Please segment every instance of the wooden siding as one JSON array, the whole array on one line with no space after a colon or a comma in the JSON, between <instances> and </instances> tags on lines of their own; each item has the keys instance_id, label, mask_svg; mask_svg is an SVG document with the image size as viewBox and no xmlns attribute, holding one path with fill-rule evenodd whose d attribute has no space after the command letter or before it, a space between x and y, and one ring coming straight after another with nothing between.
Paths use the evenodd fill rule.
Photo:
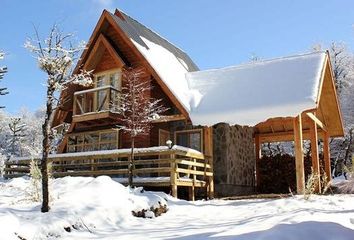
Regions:
<instances>
[{"instance_id":1,"label":"wooden siding","mask_svg":"<svg viewBox=\"0 0 354 240\"><path fill-rule=\"evenodd\" d=\"M113 58L107 50L105 50L101 58L94 71L94 73L97 73L113 69L119 67L115 62L113 59Z\"/></svg>"}]
</instances>

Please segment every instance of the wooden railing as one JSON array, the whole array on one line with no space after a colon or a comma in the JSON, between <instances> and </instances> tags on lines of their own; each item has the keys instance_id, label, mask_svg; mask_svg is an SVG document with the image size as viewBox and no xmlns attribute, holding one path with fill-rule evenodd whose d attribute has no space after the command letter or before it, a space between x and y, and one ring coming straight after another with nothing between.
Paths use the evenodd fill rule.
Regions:
<instances>
[{"instance_id":1,"label":"wooden railing","mask_svg":"<svg viewBox=\"0 0 354 240\"><path fill-rule=\"evenodd\" d=\"M133 185L138 186L169 186L173 196L177 197L177 187L180 186L190 187L190 199L194 199L194 187L203 187L207 188L208 196L212 196L213 192L213 173L211 159L206 158L201 152L179 146L175 146L171 149L164 147L141 148L135 150L133 177ZM53 177L76 176L91 176L108 175L126 185L128 181L128 165L130 161L130 149L117 149L115 150L104 150L100 151L50 155L49 160ZM28 175L30 170L29 165L31 160L28 158L16 158L8 161L5 165L5 173L4 177L10 178ZM39 159L34 159L34 161L39 161Z\"/></svg>"},{"instance_id":2,"label":"wooden railing","mask_svg":"<svg viewBox=\"0 0 354 240\"><path fill-rule=\"evenodd\" d=\"M120 91L111 86L105 86L96 88L80 91L74 93L73 112L73 116L80 115L84 114L115 110L113 109L119 104L118 95Z\"/></svg>"}]
</instances>

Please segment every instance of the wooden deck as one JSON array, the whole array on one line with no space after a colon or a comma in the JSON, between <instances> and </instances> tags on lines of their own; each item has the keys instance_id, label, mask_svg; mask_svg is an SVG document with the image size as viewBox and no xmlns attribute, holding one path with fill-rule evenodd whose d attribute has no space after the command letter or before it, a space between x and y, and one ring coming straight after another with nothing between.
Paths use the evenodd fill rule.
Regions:
<instances>
[{"instance_id":1,"label":"wooden deck","mask_svg":"<svg viewBox=\"0 0 354 240\"><path fill-rule=\"evenodd\" d=\"M177 188L181 186L189 188L189 196L190 200L194 200L195 187L206 188L209 197L212 198L214 193L213 174L212 164L210 164L211 158L204 155L194 150L177 146L175 146L171 149L164 147L141 148L135 150L134 169L133 173L134 177L133 186L150 186L171 187L172 196L177 197ZM115 150L104 150L91 152L69 153L50 155L49 159L53 177L78 176L95 176L106 175L110 176L123 184L127 184L128 180L128 168L130 153L130 149L117 149ZM29 174L29 170L30 158L16 158L6 162L4 178L11 178L23 176ZM39 159L34 160L39 161Z\"/></svg>"}]
</instances>

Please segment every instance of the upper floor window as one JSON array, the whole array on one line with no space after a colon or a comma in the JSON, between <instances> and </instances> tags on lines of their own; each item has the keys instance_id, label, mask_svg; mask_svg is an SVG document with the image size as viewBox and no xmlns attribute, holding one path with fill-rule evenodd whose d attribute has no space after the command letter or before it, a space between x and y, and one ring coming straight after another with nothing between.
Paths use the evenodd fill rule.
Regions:
<instances>
[{"instance_id":1,"label":"upper floor window","mask_svg":"<svg viewBox=\"0 0 354 240\"><path fill-rule=\"evenodd\" d=\"M117 70L114 70L103 72L96 74L95 75L95 87L98 87L109 86L109 85L118 90L121 90L122 82L122 73L120 69L115 69Z\"/></svg>"}]
</instances>

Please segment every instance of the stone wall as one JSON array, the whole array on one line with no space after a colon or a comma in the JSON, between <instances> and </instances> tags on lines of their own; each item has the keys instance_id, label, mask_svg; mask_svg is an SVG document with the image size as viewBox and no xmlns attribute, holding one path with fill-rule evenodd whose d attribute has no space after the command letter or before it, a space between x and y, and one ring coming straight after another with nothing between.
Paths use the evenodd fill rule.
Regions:
<instances>
[{"instance_id":1,"label":"stone wall","mask_svg":"<svg viewBox=\"0 0 354 240\"><path fill-rule=\"evenodd\" d=\"M222 123L214 126L213 129L213 144L214 158L214 172L215 194L218 197L249 194L254 192L255 180L254 172L255 168L255 153L253 135L253 128L249 127L244 127L236 125L232 126Z\"/></svg>"}]
</instances>

